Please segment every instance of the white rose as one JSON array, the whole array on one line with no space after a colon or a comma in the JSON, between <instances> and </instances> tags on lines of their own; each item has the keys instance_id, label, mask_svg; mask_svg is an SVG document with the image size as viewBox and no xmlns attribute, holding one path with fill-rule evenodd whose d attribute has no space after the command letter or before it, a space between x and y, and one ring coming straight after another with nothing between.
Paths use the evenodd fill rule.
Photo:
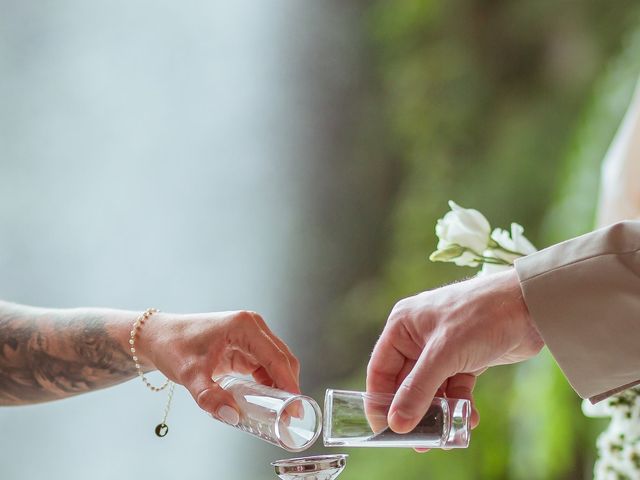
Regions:
<instances>
[{"instance_id":1,"label":"white rose","mask_svg":"<svg viewBox=\"0 0 640 480\"><path fill-rule=\"evenodd\" d=\"M500 248L493 248L492 251L495 256L512 264L517 258L528 255L537 251L533 244L523 235L524 229L521 225L512 222L511 227L511 233L503 229L497 228L491 233L491 238Z\"/></svg>"},{"instance_id":2,"label":"white rose","mask_svg":"<svg viewBox=\"0 0 640 480\"><path fill-rule=\"evenodd\" d=\"M449 205L451 209L443 218L438 220L436 227L436 234L439 239L438 250L443 250L452 245L458 245L472 251L467 252L465 266L474 258L478 258L487 249L490 239L491 228L487 219L478 210L462 208L453 201L449 201Z\"/></svg>"}]
</instances>

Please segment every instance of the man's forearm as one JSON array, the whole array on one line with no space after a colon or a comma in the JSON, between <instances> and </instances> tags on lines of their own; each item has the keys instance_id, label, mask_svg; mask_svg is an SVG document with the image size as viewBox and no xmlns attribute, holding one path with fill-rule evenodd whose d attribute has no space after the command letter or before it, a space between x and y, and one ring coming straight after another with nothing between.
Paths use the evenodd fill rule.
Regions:
<instances>
[{"instance_id":1,"label":"man's forearm","mask_svg":"<svg viewBox=\"0 0 640 480\"><path fill-rule=\"evenodd\" d=\"M42 309L22 306L0 301L0 405L21 405L59 399L120 383L133 377L136 373L128 348L128 335L136 314L121 311L101 309Z\"/></svg>"}]
</instances>

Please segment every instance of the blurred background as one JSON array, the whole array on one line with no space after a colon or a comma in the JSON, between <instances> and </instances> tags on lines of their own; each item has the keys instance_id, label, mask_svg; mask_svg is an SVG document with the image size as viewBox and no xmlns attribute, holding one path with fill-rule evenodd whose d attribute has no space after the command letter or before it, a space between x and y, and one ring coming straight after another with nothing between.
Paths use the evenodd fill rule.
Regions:
<instances>
[{"instance_id":1,"label":"blurred background","mask_svg":"<svg viewBox=\"0 0 640 480\"><path fill-rule=\"evenodd\" d=\"M259 310L301 358L303 389L321 401L326 386L363 389L368 356L394 302L403 297L474 273L426 260L436 243L433 227L451 200L482 210L496 227L517 220L539 248L592 229L600 163L627 106L640 69L640 5L633 0L547 1L414 0L297 2L293 0L171 3L166 1L0 2L0 299L45 306L98 305L142 310L152 305L167 311L204 311L246 308ZM273 478L268 462L289 455L208 418L180 388L170 415L171 434L161 441L152 434L166 401L135 382L50 405L0 409L2 479L61 478L67 479L156 478L224 479ZM344 480L401 478L512 479L590 479L596 438L604 423L583 417L578 400L546 351L531 362L490 370L478 381L477 400L482 419L468 450L420 454L399 450L352 450ZM318 445L312 453L330 452Z\"/></svg>"}]
</instances>

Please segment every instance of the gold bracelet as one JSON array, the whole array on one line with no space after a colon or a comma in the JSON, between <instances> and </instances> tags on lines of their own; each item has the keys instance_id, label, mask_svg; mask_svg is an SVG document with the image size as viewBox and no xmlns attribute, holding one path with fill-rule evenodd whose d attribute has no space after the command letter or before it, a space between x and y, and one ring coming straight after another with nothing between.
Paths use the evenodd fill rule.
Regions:
<instances>
[{"instance_id":1,"label":"gold bracelet","mask_svg":"<svg viewBox=\"0 0 640 480\"><path fill-rule=\"evenodd\" d=\"M156 392L163 390L169 385L170 381L167 379L164 384L158 387L151 384L144 374L138 358L136 354L135 342L138 334L145 322L154 314L160 311L154 308L149 308L136 319L131 330L129 343L131 344L130 350L138 375L149 389Z\"/></svg>"},{"instance_id":2,"label":"gold bracelet","mask_svg":"<svg viewBox=\"0 0 640 480\"><path fill-rule=\"evenodd\" d=\"M157 392L161 391L169 386L170 388L162 422L156 426L155 431L156 435L163 438L168 432L169 428L166 422L170 408L175 386L175 383L167 379L164 384L158 387L151 384L144 374L138 358L135 346L136 339L145 322L154 314L160 311L154 308L149 308L138 317L133 324L130 334L130 338L129 342L131 355L138 375L146 386L152 391Z\"/></svg>"}]
</instances>

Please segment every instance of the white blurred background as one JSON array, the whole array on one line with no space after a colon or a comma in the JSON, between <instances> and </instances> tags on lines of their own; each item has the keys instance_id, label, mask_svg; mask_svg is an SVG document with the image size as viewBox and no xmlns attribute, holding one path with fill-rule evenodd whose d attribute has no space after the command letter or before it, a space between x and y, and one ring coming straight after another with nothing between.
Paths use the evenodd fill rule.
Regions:
<instances>
[{"instance_id":1,"label":"white blurred background","mask_svg":"<svg viewBox=\"0 0 640 480\"><path fill-rule=\"evenodd\" d=\"M349 80L348 21L329 3L286 1L103 1L15 2L0 0L0 299L43 306L105 306L142 310L152 305L166 311L194 312L245 308L260 311L277 332L298 351L306 346L291 336L290 322L301 319L286 308L305 285L294 288L293 252L305 255L301 241L309 199L304 186L323 154L326 138L317 106ZM47 478L72 480L128 478L163 479L228 479L273 478L269 462L288 454L216 422L201 412L182 387L178 390L169 419L170 435L160 440L152 433L163 412L166 395L149 393L138 380L114 388L55 403L20 408L0 408L0 477L4 480Z\"/></svg>"}]
</instances>

